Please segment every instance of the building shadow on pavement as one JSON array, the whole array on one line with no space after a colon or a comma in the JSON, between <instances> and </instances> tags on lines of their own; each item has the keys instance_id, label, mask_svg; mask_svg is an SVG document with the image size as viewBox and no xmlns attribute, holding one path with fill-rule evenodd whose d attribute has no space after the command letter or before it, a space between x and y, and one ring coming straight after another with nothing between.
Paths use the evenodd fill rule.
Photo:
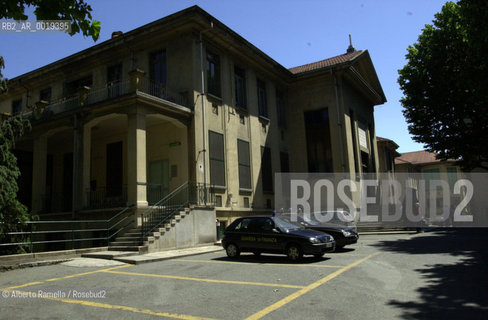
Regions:
<instances>
[{"instance_id":1,"label":"building shadow on pavement","mask_svg":"<svg viewBox=\"0 0 488 320\"><path fill-rule=\"evenodd\" d=\"M425 285L417 289L419 300L409 302L394 300L389 301L389 305L403 310L402 319L488 319L488 229L460 229L458 230L434 231L421 234L409 240L381 241L376 246L380 249L386 251L411 254L413 259L418 259L421 263L423 254L445 254L460 258L457 262L448 264L433 264L416 270L424 280Z\"/></svg>"},{"instance_id":2,"label":"building shadow on pavement","mask_svg":"<svg viewBox=\"0 0 488 320\"><path fill-rule=\"evenodd\" d=\"M326 256L331 253L327 253L324 257L318 258L311 256L304 256L301 260L297 262L293 262L289 260L286 256L282 255L264 254L259 255L261 256L256 256L252 254L243 253L237 258L220 257L212 259L216 261L239 262L251 263L262 264L308 264L326 261L332 258Z\"/></svg>"}]
</instances>

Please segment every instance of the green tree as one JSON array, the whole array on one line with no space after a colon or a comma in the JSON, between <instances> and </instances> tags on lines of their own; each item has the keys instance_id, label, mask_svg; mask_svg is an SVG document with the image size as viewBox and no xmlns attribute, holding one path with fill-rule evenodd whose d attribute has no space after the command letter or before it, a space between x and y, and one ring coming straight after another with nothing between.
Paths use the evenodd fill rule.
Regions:
<instances>
[{"instance_id":1,"label":"green tree","mask_svg":"<svg viewBox=\"0 0 488 320\"><path fill-rule=\"evenodd\" d=\"M437 153L440 160L459 159L462 167L467 170L479 167L487 169L488 153L488 76L488 23L488 2L484 0L462 0L456 3L448 1L436 15L432 25L426 25L415 44L409 47L406 57L407 63L399 72L399 84L405 96L400 100L404 108L403 112L414 140L423 144L429 151Z\"/></svg>"},{"instance_id":2,"label":"green tree","mask_svg":"<svg viewBox=\"0 0 488 320\"><path fill-rule=\"evenodd\" d=\"M0 123L0 243L13 242L21 242L25 237L13 236L8 236L7 233L15 232L24 230L24 222L30 218L26 207L17 200L18 185L17 180L21 174L17 164L17 160L12 151L16 140L22 136L26 130L30 130L30 122L25 118L19 115L7 119ZM0 19L5 18L19 20L24 20L28 18L25 14L25 7L31 6L35 8L34 13L39 20L69 20L71 24L70 36L80 32L85 36L91 36L95 42L98 38L100 31L100 22L92 19L91 13L92 8L82 0L5 0L0 6ZM3 76L1 71L5 68L5 61L0 55L0 95L8 91L8 81ZM0 254L22 252L23 247L0 247Z\"/></svg>"},{"instance_id":3,"label":"green tree","mask_svg":"<svg viewBox=\"0 0 488 320\"><path fill-rule=\"evenodd\" d=\"M20 223L29 220L29 216L26 207L18 201L16 196L18 191L17 179L20 177L20 171L17 165L17 160L11 150L14 146L15 140L22 136L25 131L30 129L30 124L27 118L20 116L11 117L7 120L0 123L0 214L0 243L22 241L23 237L15 236L11 237L7 236L8 232L24 231L26 226ZM17 247L0 248L0 253L13 253L17 252Z\"/></svg>"}]
</instances>

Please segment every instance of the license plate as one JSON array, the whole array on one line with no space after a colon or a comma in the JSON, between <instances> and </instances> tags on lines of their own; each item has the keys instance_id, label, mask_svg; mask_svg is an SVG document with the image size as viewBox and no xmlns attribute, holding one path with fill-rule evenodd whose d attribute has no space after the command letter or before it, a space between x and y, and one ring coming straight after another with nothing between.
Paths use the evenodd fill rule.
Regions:
<instances>
[{"instance_id":1,"label":"license plate","mask_svg":"<svg viewBox=\"0 0 488 320\"><path fill-rule=\"evenodd\" d=\"M331 243L326 243L326 248L329 248L333 246L333 244Z\"/></svg>"}]
</instances>

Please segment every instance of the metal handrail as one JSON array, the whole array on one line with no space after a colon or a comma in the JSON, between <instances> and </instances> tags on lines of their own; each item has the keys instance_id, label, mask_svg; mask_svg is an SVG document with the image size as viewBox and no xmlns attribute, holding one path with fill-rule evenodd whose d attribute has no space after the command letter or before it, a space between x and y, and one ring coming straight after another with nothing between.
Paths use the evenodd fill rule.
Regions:
<instances>
[{"instance_id":1,"label":"metal handrail","mask_svg":"<svg viewBox=\"0 0 488 320\"><path fill-rule=\"evenodd\" d=\"M190 204L211 206L215 206L214 188L208 185L195 183L187 181L173 191L141 214L141 240L162 225L171 220L181 209L190 205Z\"/></svg>"},{"instance_id":2,"label":"metal handrail","mask_svg":"<svg viewBox=\"0 0 488 320\"><path fill-rule=\"evenodd\" d=\"M60 243L90 241L102 241L102 240L108 244L113 237L132 225L134 221L130 215L122 216L129 212L134 207L132 205L125 208L110 218L109 219L91 220L72 220L36 221L31 221L17 222L16 225L24 225L30 227L30 231L18 231L5 233L5 235L14 236L24 236L28 237L29 241L18 242L0 243L0 248L12 246L29 246L31 254L33 251L33 245L39 244ZM50 230L32 230L33 226L40 225L48 225L51 224L70 224L72 229ZM71 238L51 240L45 240L39 241L33 240L33 235L64 234L71 234ZM75 229L73 226L81 223L105 225L105 228L99 227L83 228ZM105 232L105 236L85 237L80 238L75 236L75 234L88 233L94 235L98 232ZM0 222L0 224L6 224L1 222ZM115 229L115 232L111 232Z\"/></svg>"}]
</instances>

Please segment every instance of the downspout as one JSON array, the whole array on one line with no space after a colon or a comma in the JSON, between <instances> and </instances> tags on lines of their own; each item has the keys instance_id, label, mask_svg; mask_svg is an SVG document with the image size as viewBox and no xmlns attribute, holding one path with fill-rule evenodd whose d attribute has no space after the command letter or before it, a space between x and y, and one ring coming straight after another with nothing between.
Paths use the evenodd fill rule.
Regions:
<instances>
[{"instance_id":1,"label":"downspout","mask_svg":"<svg viewBox=\"0 0 488 320\"><path fill-rule=\"evenodd\" d=\"M206 160L207 156L206 135L206 128L205 97L205 80L204 69L203 46L203 38L202 36L204 32L213 29L213 22L210 22L211 27L203 30L199 32L200 49L201 85L202 114L202 139L203 145L202 143L203 150L202 148L203 156L203 182L205 191L204 192L204 196L205 198L204 201L206 205L207 199L206 187L207 181L207 173Z\"/></svg>"}]
</instances>

